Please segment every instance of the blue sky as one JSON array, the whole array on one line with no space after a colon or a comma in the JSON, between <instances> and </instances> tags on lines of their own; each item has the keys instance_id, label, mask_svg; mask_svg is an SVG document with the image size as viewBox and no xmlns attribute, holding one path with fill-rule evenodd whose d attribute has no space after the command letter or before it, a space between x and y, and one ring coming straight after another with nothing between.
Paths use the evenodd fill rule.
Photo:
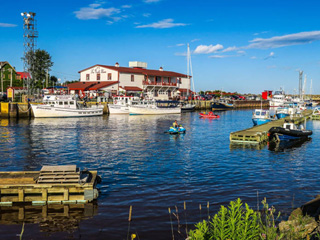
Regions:
<instances>
[{"instance_id":1,"label":"blue sky","mask_svg":"<svg viewBox=\"0 0 320 240\"><path fill-rule=\"evenodd\" d=\"M50 74L65 80L79 79L78 71L96 64L114 65L116 61L122 66L128 66L129 61L147 61L149 69L157 69L161 66L166 70L187 73L186 51L188 42L192 53L192 65L196 91L220 89L226 91L237 91L241 93L259 93L264 90L276 90L281 87L291 94L298 89L298 71L302 69L307 76L306 92L310 93L310 82L312 78L312 92L320 95L320 36L319 17L320 1L277 0L197 0L134 0L101 1L87 0L57 0L53 1L35 0L14 0L1 2L0 31L0 61L9 61L19 71L24 70L21 58L23 54L23 22L20 12L35 12L39 35L37 47L50 52L54 65Z\"/></svg>"}]
</instances>

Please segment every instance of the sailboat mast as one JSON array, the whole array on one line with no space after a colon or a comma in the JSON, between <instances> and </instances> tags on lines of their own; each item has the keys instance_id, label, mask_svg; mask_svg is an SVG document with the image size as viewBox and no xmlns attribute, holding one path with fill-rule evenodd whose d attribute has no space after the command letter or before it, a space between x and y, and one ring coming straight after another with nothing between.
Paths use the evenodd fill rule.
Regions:
<instances>
[{"instance_id":1,"label":"sailboat mast","mask_svg":"<svg viewBox=\"0 0 320 240\"><path fill-rule=\"evenodd\" d=\"M193 93L195 90L193 78L193 72L192 67L191 56L189 42L187 45L187 76L190 81L190 88L192 91ZM188 91L188 95L189 97L189 93ZM192 75L192 80L191 78ZM191 72L191 76L190 74Z\"/></svg>"}]
</instances>

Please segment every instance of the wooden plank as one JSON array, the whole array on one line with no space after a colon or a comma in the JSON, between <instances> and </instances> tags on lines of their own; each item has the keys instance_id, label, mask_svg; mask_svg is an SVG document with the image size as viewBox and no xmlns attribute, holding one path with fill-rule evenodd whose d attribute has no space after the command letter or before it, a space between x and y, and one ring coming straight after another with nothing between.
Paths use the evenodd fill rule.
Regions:
<instances>
[{"instance_id":1,"label":"wooden plank","mask_svg":"<svg viewBox=\"0 0 320 240\"><path fill-rule=\"evenodd\" d=\"M77 168L76 165L65 165L61 166L43 166L41 170L39 171L42 172L76 172Z\"/></svg>"}]
</instances>

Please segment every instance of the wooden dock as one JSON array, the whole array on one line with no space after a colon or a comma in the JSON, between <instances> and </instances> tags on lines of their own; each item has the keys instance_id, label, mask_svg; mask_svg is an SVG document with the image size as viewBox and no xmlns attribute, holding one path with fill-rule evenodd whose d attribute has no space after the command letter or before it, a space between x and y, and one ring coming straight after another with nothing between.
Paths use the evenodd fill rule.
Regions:
<instances>
[{"instance_id":1,"label":"wooden dock","mask_svg":"<svg viewBox=\"0 0 320 240\"><path fill-rule=\"evenodd\" d=\"M6 172L0 172L0 206L12 205L14 203L31 203L34 205L57 204L81 204L92 201L98 197L98 190L96 189L96 185L99 181L99 177L97 175L97 171L88 171L82 172L74 165L69 165L65 166L45 166L39 171Z\"/></svg>"},{"instance_id":2,"label":"wooden dock","mask_svg":"<svg viewBox=\"0 0 320 240\"><path fill-rule=\"evenodd\" d=\"M230 133L230 142L233 143L245 143L256 144L260 144L267 141L268 139L268 132L271 127L278 127L283 126L284 121L287 120L293 120L296 124L300 124L312 117L312 110L306 110L299 116L291 117L293 118L287 117L279 120L275 120L268 123L252 127L251 128L235 132Z\"/></svg>"}]
</instances>

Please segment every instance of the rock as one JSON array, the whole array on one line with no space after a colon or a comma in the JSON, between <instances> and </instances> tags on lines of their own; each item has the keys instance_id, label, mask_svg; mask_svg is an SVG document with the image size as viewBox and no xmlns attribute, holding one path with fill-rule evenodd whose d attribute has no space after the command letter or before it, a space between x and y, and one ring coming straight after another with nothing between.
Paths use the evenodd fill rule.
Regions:
<instances>
[{"instance_id":1,"label":"rock","mask_svg":"<svg viewBox=\"0 0 320 240\"><path fill-rule=\"evenodd\" d=\"M289 220L291 220L298 219L299 217L303 217L303 213L301 208L298 208L294 210L290 215L288 219Z\"/></svg>"},{"instance_id":2,"label":"rock","mask_svg":"<svg viewBox=\"0 0 320 240\"><path fill-rule=\"evenodd\" d=\"M279 231L282 233L292 232L298 235L302 238L304 238L308 235L309 235L318 227L318 223L312 218L308 216L304 217L297 217L297 218L293 220L283 221L279 224Z\"/></svg>"}]
</instances>

